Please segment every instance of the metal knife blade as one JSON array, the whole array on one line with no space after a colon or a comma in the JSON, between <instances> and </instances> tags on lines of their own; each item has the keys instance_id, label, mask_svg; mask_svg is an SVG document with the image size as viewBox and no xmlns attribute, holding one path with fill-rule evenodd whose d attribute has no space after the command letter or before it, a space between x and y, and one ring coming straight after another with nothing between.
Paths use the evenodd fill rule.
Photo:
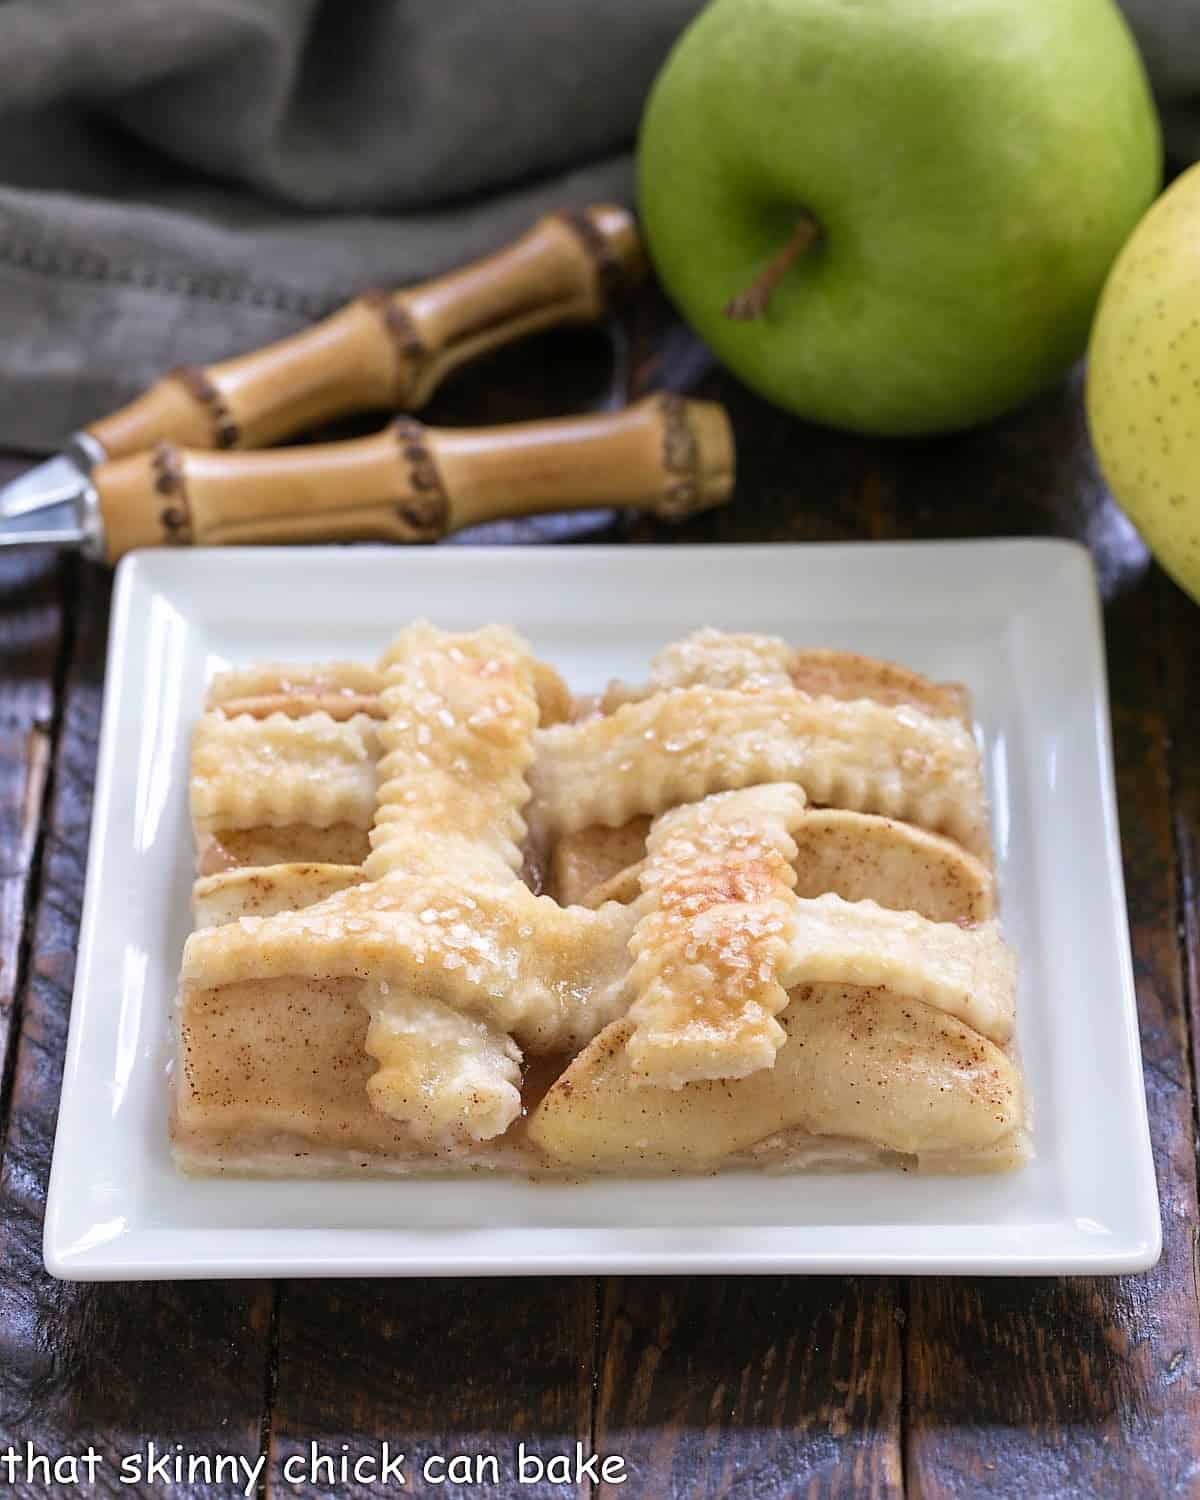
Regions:
<instances>
[{"instance_id":1,"label":"metal knife blade","mask_svg":"<svg viewBox=\"0 0 1200 1500\"><path fill-rule=\"evenodd\" d=\"M76 546L93 555L100 541L98 508L88 475L92 464L103 455L90 439L85 444L73 439L64 451L34 466L0 489L0 546L39 545Z\"/></svg>"}]
</instances>

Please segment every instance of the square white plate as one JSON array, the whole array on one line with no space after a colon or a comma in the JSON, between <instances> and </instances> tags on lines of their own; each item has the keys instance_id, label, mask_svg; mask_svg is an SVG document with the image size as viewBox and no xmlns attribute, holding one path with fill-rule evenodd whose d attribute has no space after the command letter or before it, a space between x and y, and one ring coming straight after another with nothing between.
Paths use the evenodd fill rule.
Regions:
<instances>
[{"instance_id":1,"label":"square white plate","mask_svg":"<svg viewBox=\"0 0 1200 1500\"><path fill-rule=\"evenodd\" d=\"M113 619L82 932L43 1247L49 1271L70 1278L683 1272L1096 1273L1143 1269L1160 1254L1159 1215L1146 1118L1115 804L1100 615L1089 555L1061 541L671 548L202 550L140 553L122 562ZM971 686L986 755L1006 933L1020 955L1019 1038L1031 1090L1036 1161L1011 1176L950 1179L886 1173L540 1183L506 1179L272 1182L185 1178L174 1171L167 1141L169 1019L188 918L192 861L186 795L188 738L206 682L221 667L264 659L372 658L395 630L418 615L455 629L509 620L582 691L620 675L636 680L659 645L701 624L780 634L796 642L873 652Z\"/></svg>"}]
</instances>

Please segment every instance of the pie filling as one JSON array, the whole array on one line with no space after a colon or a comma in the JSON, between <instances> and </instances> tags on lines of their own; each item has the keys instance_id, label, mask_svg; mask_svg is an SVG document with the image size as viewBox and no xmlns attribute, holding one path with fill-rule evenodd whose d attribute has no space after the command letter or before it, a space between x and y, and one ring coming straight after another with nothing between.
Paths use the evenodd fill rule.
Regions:
<instances>
[{"instance_id":1,"label":"pie filling","mask_svg":"<svg viewBox=\"0 0 1200 1500\"><path fill-rule=\"evenodd\" d=\"M556 672L504 626L453 635L420 622L403 631L375 665L265 666L218 677L193 735L190 794L197 855L194 931L182 956L171 1122L175 1160L184 1171L269 1175L514 1172L549 1176L874 1167L973 1172L1015 1168L1028 1157L1023 1081L1014 1049L1015 962L999 927L982 771L965 689L850 653L794 649L777 639L704 630L663 649L642 685L613 684L599 697L574 699Z\"/></svg>"}]
</instances>

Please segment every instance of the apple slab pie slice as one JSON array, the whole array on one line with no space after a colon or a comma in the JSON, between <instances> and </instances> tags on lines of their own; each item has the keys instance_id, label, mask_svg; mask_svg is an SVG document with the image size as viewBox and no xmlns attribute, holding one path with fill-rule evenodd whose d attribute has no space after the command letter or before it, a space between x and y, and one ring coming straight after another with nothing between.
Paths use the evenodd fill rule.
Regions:
<instances>
[{"instance_id":1,"label":"apple slab pie slice","mask_svg":"<svg viewBox=\"0 0 1200 1500\"><path fill-rule=\"evenodd\" d=\"M877 1161L973 1171L1017 1164L1026 1151L1021 1075L1012 1050L1014 964L999 932L981 768L964 690L864 656L796 648L770 637L700 631L658 653L645 684L574 701L557 674L503 626L454 635L420 623L405 629L377 663L238 669L213 683L192 749L192 804L201 874L181 978L173 1143L184 1168L264 1173L498 1169L566 1173ZM545 866L551 895L538 895L531 871Z\"/></svg>"}]
</instances>

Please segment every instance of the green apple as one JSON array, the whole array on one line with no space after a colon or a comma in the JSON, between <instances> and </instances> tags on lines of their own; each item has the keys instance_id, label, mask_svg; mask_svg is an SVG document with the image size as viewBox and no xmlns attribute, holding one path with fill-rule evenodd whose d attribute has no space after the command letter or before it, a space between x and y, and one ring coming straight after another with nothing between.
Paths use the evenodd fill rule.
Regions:
<instances>
[{"instance_id":1,"label":"green apple","mask_svg":"<svg viewBox=\"0 0 1200 1500\"><path fill-rule=\"evenodd\" d=\"M652 256L667 292L720 359L759 393L814 420L868 432L910 434L965 427L1011 407L1053 379L1082 352L1104 274L1161 182L1161 140L1144 70L1122 17L1111 0L713 0L678 41L652 89L642 124L638 165L640 211Z\"/></svg>"},{"instance_id":2,"label":"green apple","mask_svg":"<svg viewBox=\"0 0 1200 1500\"><path fill-rule=\"evenodd\" d=\"M1103 291L1089 347L1087 406L1093 442L1111 489L1164 567L1195 599L1200 600L1200 165L1180 176L1145 216L1118 257Z\"/></svg>"}]
</instances>

